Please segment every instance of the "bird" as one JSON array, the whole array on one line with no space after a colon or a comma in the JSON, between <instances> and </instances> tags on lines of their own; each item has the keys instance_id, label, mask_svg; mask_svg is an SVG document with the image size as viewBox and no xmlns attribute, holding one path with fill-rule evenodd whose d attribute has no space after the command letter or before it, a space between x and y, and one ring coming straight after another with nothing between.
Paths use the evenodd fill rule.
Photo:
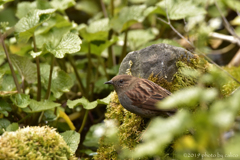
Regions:
<instances>
[{"instance_id":1,"label":"bird","mask_svg":"<svg viewBox=\"0 0 240 160\"><path fill-rule=\"evenodd\" d=\"M157 116L168 117L173 115L178 110L176 109L160 109L155 106L157 102L158 102L171 95L171 94L172 93L153 82L149 80L132 76L130 75L118 75L114 77L111 80L104 83L105 84L113 85L114 88L117 93L119 101L123 107L129 111L138 115L145 118L149 118Z\"/></svg>"}]
</instances>

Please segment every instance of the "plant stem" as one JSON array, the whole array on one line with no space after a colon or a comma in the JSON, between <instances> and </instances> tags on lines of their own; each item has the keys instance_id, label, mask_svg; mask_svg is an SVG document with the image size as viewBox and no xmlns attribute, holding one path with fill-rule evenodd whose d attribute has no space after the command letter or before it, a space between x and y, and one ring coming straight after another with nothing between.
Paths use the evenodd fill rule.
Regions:
<instances>
[{"instance_id":1,"label":"plant stem","mask_svg":"<svg viewBox=\"0 0 240 160\"><path fill-rule=\"evenodd\" d=\"M88 94L87 99L91 100L88 98L91 97L91 93L92 94L90 90L91 74L92 65L91 60L91 42L89 42L88 47L88 55L87 53L88 60L88 64L87 75L86 79L87 77L86 81L87 87L86 92L88 93L87 96Z\"/></svg>"},{"instance_id":2,"label":"plant stem","mask_svg":"<svg viewBox=\"0 0 240 160\"><path fill-rule=\"evenodd\" d=\"M74 72L76 76L77 80L79 84L79 88L81 93L82 93L83 96L87 96L84 94L86 94L85 89L82 82L81 78L79 74L76 66L74 60L73 62L72 56L68 54L67 56L69 61L72 66L74 70Z\"/></svg>"},{"instance_id":3,"label":"plant stem","mask_svg":"<svg viewBox=\"0 0 240 160\"><path fill-rule=\"evenodd\" d=\"M39 56L38 56L34 59L36 60L37 72L37 80L38 82L37 86L38 90L37 91L37 101L40 101L41 99L41 80L40 69ZM34 33L33 36L34 53L35 52L37 52L36 42Z\"/></svg>"},{"instance_id":4,"label":"plant stem","mask_svg":"<svg viewBox=\"0 0 240 160\"><path fill-rule=\"evenodd\" d=\"M86 123L87 118L88 116L88 112L90 111L86 110L84 116L82 124L78 132L79 133L81 133Z\"/></svg>"},{"instance_id":5,"label":"plant stem","mask_svg":"<svg viewBox=\"0 0 240 160\"><path fill-rule=\"evenodd\" d=\"M0 33L0 40L2 44L3 48L7 58L8 62L11 72L12 76L13 76L14 82L16 86L18 93L21 93L21 89L17 79L17 77L14 71L12 63L10 58L9 53L6 46L4 42L5 36Z\"/></svg>"},{"instance_id":6,"label":"plant stem","mask_svg":"<svg viewBox=\"0 0 240 160\"><path fill-rule=\"evenodd\" d=\"M99 62L102 66L104 70L105 75L108 81L109 78L106 67L100 56L98 56L98 60Z\"/></svg>"},{"instance_id":7,"label":"plant stem","mask_svg":"<svg viewBox=\"0 0 240 160\"><path fill-rule=\"evenodd\" d=\"M53 54L52 53L51 61L51 65L49 77L48 86L47 92L45 98L46 100L49 99L50 93L51 93L51 89L52 75L54 63L55 58Z\"/></svg>"},{"instance_id":8,"label":"plant stem","mask_svg":"<svg viewBox=\"0 0 240 160\"><path fill-rule=\"evenodd\" d=\"M121 57L119 63L121 63L124 58L125 57L127 53L126 54L127 50L127 42L128 32L128 28L125 32L124 43L122 50Z\"/></svg>"}]
</instances>

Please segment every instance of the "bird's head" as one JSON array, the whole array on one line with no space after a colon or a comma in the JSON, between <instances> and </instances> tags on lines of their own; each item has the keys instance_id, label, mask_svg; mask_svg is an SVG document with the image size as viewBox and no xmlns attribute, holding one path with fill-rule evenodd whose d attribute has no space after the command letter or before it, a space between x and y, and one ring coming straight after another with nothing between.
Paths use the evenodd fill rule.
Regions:
<instances>
[{"instance_id":1,"label":"bird's head","mask_svg":"<svg viewBox=\"0 0 240 160\"><path fill-rule=\"evenodd\" d=\"M108 81L103 84L110 84L114 86L114 88L118 94L122 92L123 91L128 89L129 85L133 83L136 77L135 77L128 75L119 75L114 77L109 81Z\"/></svg>"}]
</instances>

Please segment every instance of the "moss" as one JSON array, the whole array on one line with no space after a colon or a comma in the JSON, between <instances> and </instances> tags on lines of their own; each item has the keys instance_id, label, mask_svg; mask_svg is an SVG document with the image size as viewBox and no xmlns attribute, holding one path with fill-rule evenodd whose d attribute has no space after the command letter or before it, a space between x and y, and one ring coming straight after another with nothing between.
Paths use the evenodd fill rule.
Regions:
<instances>
[{"instance_id":1,"label":"moss","mask_svg":"<svg viewBox=\"0 0 240 160\"><path fill-rule=\"evenodd\" d=\"M42 127L28 127L21 129L20 129L15 132L6 132L1 136L0 137L0 159L40 159L77 159L73 154L71 150L63 139L61 135L60 135L52 128L50 128L46 126Z\"/></svg>"},{"instance_id":2,"label":"moss","mask_svg":"<svg viewBox=\"0 0 240 160\"><path fill-rule=\"evenodd\" d=\"M231 94L234 90L240 86L237 82L232 79L233 78L228 77L227 79L227 83L222 86L221 91L223 95L227 96ZM240 66L238 67L223 67L224 71L225 70L239 81L240 81Z\"/></svg>"},{"instance_id":3,"label":"moss","mask_svg":"<svg viewBox=\"0 0 240 160\"><path fill-rule=\"evenodd\" d=\"M148 79L165 88L171 92L174 92L185 87L195 85L197 82L197 78L195 77L190 76L186 76L183 72L184 69L194 70L199 72L202 73L206 73L209 66L209 63L205 60L201 58L197 57L194 58L189 60L186 59L188 58L181 58L176 64L178 71L174 74L173 79L171 82L168 81L162 77L158 78L158 75L151 74Z\"/></svg>"},{"instance_id":4,"label":"moss","mask_svg":"<svg viewBox=\"0 0 240 160\"><path fill-rule=\"evenodd\" d=\"M143 118L139 116L128 111L122 107L118 99L116 92L114 92L111 97L111 101L107 108L107 111L105 115L106 119L115 119L118 123L119 129L118 136L119 140L117 145L120 146L120 150L114 143L110 144L105 142L106 137L102 137L99 142L100 146L97 152L99 153L93 158L97 160L100 159L118 159L118 153L123 149L133 150L139 142L142 131L146 128L146 124ZM173 76L173 81L169 82L163 78L158 78L158 75L154 76L153 74L149 76L149 80L150 80L167 89L172 92L178 90L187 86L196 85L196 78L191 77L187 77L187 76L183 74L183 69L190 69L197 70L201 72L206 72L208 65L207 61L196 56L195 58L190 60L186 57L181 57L176 64L178 68L178 72ZM131 68L127 71L131 71Z\"/></svg>"}]
</instances>

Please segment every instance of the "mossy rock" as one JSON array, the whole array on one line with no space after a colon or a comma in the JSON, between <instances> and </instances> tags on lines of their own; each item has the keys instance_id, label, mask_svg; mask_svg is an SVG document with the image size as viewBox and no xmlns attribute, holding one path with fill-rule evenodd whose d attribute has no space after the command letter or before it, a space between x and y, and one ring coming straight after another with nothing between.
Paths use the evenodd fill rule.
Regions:
<instances>
[{"instance_id":1,"label":"mossy rock","mask_svg":"<svg viewBox=\"0 0 240 160\"><path fill-rule=\"evenodd\" d=\"M56 132L55 129L54 129L47 126L40 127L37 126L33 127L28 127L20 129L14 132L4 132L2 136L0 136L0 159L32 159L36 160L51 159L55 159L72 160L77 159L74 155L74 154L64 140L63 137Z\"/></svg>"},{"instance_id":2,"label":"mossy rock","mask_svg":"<svg viewBox=\"0 0 240 160\"><path fill-rule=\"evenodd\" d=\"M118 135L120 148L123 149L133 150L138 143L140 143L141 137L142 132L146 129L146 120L139 116L128 111L122 107L118 99L116 92L113 92L110 103L107 108L106 115L105 113L106 120L110 119L114 119L118 122L119 130ZM193 77L187 76L183 73L183 69L187 69L196 70L202 73L206 72L210 64L205 60L194 55L192 59L184 58L180 57L176 63L177 71L173 76L171 81L169 81L163 77L159 77L159 75L153 74L149 75L148 79L165 88L172 92L174 92L182 88L189 86L196 85L197 79ZM105 143L106 137L102 137L99 142L100 146L98 150L98 154L93 158L97 160L100 159L119 159L119 146L117 147L113 144ZM148 159L147 157L143 159Z\"/></svg>"}]
</instances>

